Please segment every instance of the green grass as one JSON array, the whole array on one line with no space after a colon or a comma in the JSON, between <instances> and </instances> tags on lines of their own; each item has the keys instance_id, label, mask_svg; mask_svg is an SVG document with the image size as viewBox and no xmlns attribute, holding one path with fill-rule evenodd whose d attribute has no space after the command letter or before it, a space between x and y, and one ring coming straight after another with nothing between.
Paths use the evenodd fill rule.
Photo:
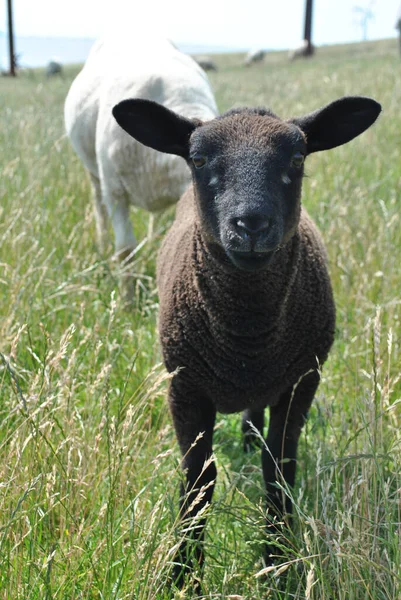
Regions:
<instances>
[{"instance_id":1,"label":"green grass","mask_svg":"<svg viewBox=\"0 0 401 600\"><path fill-rule=\"evenodd\" d=\"M162 236L172 219L173 210L157 218L155 240L145 243L135 261L135 301L131 311L125 310L118 290L119 274L110 249L102 256L97 249L88 178L63 133L63 101L77 68L69 68L64 79L46 80L40 71L16 79L0 79L0 421L0 598L17 600L106 599L163 600L172 597L166 585L173 546L177 543L177 492L180 458L165 400L167 376L161 364L156 327L155 255ZM300 445L297 485L294 491L295 517L283 563L289 562L286 574L274 571L258 578L263 537L263 489L259 456L243 456L238 416L218 416L215 443L219 476L208 523L203 598L351 600L393 600L401 597L401 383L401 229L400 225L401 143L401 101L400 64L396 39L377 43L321 48L312 60L288 63L285 53L270 53L264 65L244 70L239 55L217 56L219 71L210 75L221 111L236 105L267 105L284 118L308 112L344 94L368 94L383 104L383 114L373 128L346 146L308 158L303 202L318 224L326 241L338 314L337 337ZM149 215L136 209L131 212L137 239L146 237Z\"/></svg>"}]
</instances>

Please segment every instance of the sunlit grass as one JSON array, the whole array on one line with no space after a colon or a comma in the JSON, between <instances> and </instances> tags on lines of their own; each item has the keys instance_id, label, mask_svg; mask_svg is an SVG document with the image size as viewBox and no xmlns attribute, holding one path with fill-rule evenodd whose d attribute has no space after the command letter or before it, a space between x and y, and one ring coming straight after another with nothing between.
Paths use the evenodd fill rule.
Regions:
<instances>
[{"instance_id":1,"label":"sunlit grass","mask_svg":"<svg viewBox=\"0 0 401 600\"><path fill-rule=\"evenodd\" d=\"M88 178L64 135L62 109L69 84L77 68L70 67L64 79L47 80L39 71L16 80L0 79L0 290L0 597L7 599L165 599L173 597L166 584L178 534L176 526L179 454L165 400L167 376L162 366L156 328L157 306L155 259L161 238L172 218L173 210L156 218L154 239L143 244L134 261L135 300L131 311L125 310L118 290L119 275L111 244L103 256L97 249ZM264 529L263 490L259 456L243 455L238 416L218 416L214 441L219 476L208 522L203 598L351 600L393 600L401 597L401 474L400 302L401 288L400 188L401 180L401 90L397 44L394 40L378 43L322 48L312 60L288 63L285 53L271 53L263 65L244 70L240 55L217 56L219 71L210 75L221 111L236 105L267 105L283 118L306 113L344 94L368 94L382 103L384 112L375 126L349 145L308 158L303 202L320 227L326 243L337 307L337 337L301 442L297 485L294 491L295 519L281 567L258 577ZM138 210L133 212L135 235L142 241L148 232L148 215Z\"/></svg>"}]
</instances>

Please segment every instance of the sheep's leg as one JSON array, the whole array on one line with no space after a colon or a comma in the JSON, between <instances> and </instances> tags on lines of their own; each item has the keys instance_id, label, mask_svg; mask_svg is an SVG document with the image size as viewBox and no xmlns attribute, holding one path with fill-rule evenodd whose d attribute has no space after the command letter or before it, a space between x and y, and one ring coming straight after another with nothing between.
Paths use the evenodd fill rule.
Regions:
<instances>
[{"instance_id":1,"label":"sheep's leg","mask_svg":"<svg viewBox=\"0 0 401 600\"><path fill-rule=\"evenodd\" d=\"M242 427L244 450L245 452L249 452L261 446L261 440L263 439L264 419L264 409L258 410L246 409L242 415ZM256 431L259 432L260 436L259 438Z\"/></svg>"},{"instance_id":2,"label":"sheep's leg","mask_svg":"<svg viewBox=\"0 0 401 600\"><path fill-rule=\"evenodd\" d=\"M153 239L154 233L154 222L155 218L153 213L150 213L149 218L148 224L147 237L148 241L150 241Z\"/></svg>"},{"instance_id":3,"label":"sheep's leg","mask_svg":"<svg viewBox=\"0 0 401 600\"><path fill-rule=\"evenodd\" d=\"M135 248L137 244L132 227L129 214L129 204L125 197L120 196L117 201L113 202L111 206L109 203L109 212L115 237L115 249L119 257L123 256L125 260L132 252Z\"/></svg>"},{"instance_id":4,"label":"sheep's leg","mask_svg":"<svg viewBox=\"0 0 401 600\"><path fill-rule=\"evenodd\" d=\"M268 516L267 531L269 535L278 534L279 541L283 544L284 520L289 523L292 510L292 501L282 490L278 488L276 482L293 487L295 479L297 447L302 428L319 383L319 373L315 371L305 376L298 384L284 393L281 397L278 405L270 408L270 419L266 444L263 448L262 455L263 472L266 489ZM265 553L266 565L273 562L271 556L280 554L278 547L267 542Z\"/></svg>"},{"instance_id":5,"label":"sheep's leg","mask_svg":"<svg viewBox=\"0 0 401 600\"><path fill-rule=\"evenodd\" d=\"M185 574L191 572L194 559L202 568L204 559L203 550L204 529L206 521L205 517L196 518L199 512L211 501L217 472L212 455L212 442L216 411L213 405L204 396L196 395L189 395L187 390L181 390L176 380L180 375L176 375L175 379L172 383L169 396L170 408L177 437L183 457L182 462L182 467L185 473L185 482L181 484L180 495L180 519L190 531L183 540L174 559L176 565L173 572L174 583L181 587L184 582Z\"/></svg>"},{"instance_id":6,"label":"sheep's leg","mask_svg":"<svg viewBox=\"0 0 401 600\"><path fill-rule=\"evenodd\" d=\"M122 268L122 275L121 282L124 299L129 302L133 299L134 293L134 284L132 274L130 270L130 263L132 260L132 253L136 246L136 241L129 216L129 204L125 196L108 193L106 191L104 195L108 214L111 220L115 238L115 251Z\"/></svg>"},{"instance_id":7,"label":"sheep's leg","mask_svg":"<svg viewBox=\"0 0 401 600\"><path fill-rule=\"evenodd\" d=\"M102 200L102 195L100 181L98 177L90 173L94 206L94 211L95 217L97 238L100 251L104 253L107 238L108 216L106 208Z\"/></svg>"}]
</instances>

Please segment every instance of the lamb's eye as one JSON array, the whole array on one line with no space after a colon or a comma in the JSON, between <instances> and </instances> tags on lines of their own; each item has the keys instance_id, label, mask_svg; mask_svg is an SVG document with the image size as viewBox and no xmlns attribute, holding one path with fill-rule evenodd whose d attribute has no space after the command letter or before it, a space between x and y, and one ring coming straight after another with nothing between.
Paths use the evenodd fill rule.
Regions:
<instances>
[{"instance_id":1,"label":"lamb's eye","mask_svg":"<svg viewBox=\"0 0 401 600\"><path fill-rule=\"evenodd\" d=\"M298 168L302 166L304 162L305 158L304 154L303 154L300 152L296 152L293 156L291 160L291 165L294 167Z\"/></svg>"},{"instance_id":2,"label":"lamb's eye","mask_svg":"<svg viewBox=\"0 0 401 600\"><path fill-rule=\"evenodd\" d=\"M196 169L200 169L205 166L205 165L207 162L207 158L205 155L198 153L191 157L192 159L193 165L194 165Z\"/></svg>"}]
</instances>

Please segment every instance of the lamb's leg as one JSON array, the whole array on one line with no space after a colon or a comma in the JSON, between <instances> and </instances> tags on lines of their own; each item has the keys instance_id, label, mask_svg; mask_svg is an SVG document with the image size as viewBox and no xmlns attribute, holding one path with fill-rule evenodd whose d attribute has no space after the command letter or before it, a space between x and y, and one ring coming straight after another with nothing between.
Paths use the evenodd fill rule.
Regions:
<instances>
[{"instance_id":1,"label":"lamb's leg","mask_svg":"<svg viewBox=\"0 0 401 600\"><path fill-rule=\"evenodd\" d=\"M245 452L249 452L261 446L261 439L263 439L264 419L264 409L258 410L246 409L242 415L242 427L244 450ZM260 433L260 437L256 434L255 429Z\"/></svg>"},{"instance_id":2,"label":"lamb's leg","mask_svg":"<svg viewBox=\"0 0 401 600\"><path fill-rule=\"evenodd\" d=\"M97 238L100 251L104 253L107 238L108 218L107 211L102 199L102 195L100 181L94 174L90 173L94 206L94 211L95 217Z\"/></svg>"},{"instance_id":3,"label":"lamb's leg","mask_svg":"<svg viewBox=\"0 0 401 600\"><path fill-rule=\"evenodd\" d=\"M289 389L282 395L278 404L270 409L270 420L266 444L263 448L262 455L263 472L266 489L268 516L267 530L268 534L278 534L281 543L283 543L283 520L289 523L292 510L292 504L290 498L278 487L276 481L283 485L284 480L291 488L294 484L295 478L297 448L300 434L319 383L319 375L317 371L307 374L294 388ZM267 542L265 552L266 565L274 562L271 555L280 555L279 549L274 545Z\"/></svg>"},{"instance_id":4,"label":"lamb's leg","mask_svg":"<svg viewBox=\"0 0 401 600\"><path fill-rule=\"evenodd\" d=\"M181 543L174 560L176 564L173 573L173 580L180 588L184 582L185 574L192 570L193 559L202 567L204 559L203 550L204 529L206 520L204 517L194 520L198 513L211 501L216 477L216 469L212 454L212 442L216 411L211 402L203 396L189 393L187 389L182 389L179 383L179 373L173 381L169 393L169 401L175 429L182 455L182 467L185 472L185 483L181 484L180 495L180 518L190 530Z\"/></svg>"}]
</instances>

